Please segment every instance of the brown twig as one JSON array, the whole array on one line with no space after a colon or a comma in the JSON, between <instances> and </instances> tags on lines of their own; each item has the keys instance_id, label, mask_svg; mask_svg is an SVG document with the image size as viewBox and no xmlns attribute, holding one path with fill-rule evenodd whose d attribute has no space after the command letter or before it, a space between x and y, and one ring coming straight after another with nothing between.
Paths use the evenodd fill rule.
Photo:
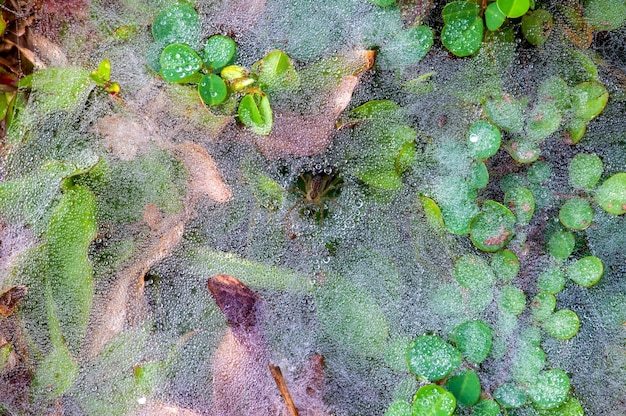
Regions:
<instances>
[{"instance_id":1,"label":"brown twig","mask_svg":"<svg viewBox=\"0 0 626 416\"><path fill-rule=\"evenodd\" d=\"M280 367L270 364L269 367L270 371L285 402L285 404L290 413L291 416L298 416L298 412L292 399L290 393L286 384L282 373Z\"/></svg>"}]
</instances>

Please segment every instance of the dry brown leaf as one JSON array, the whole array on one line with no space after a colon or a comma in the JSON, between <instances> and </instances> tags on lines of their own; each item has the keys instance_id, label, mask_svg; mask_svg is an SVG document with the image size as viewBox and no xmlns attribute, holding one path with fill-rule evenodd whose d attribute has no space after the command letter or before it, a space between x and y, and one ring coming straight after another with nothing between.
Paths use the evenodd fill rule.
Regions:
<instances>
[{"instance_id":1,"label":"dry brown leaf","mask_svg":"<svg viewBox=\"0 0 626 416\"><path fill-rule=\"evenodd\" d=\"M142 405L141 405L134 415L137 416L201 416L192 410L183 408L173 405L165 403L158 401L152 401Z\"/></svg>"},{"instance_id":2,"label":"dry brown leaf","mask_svg":"<svg viewBox=\"0 0 626 416\"><path fill-rule=\"evenodd\" d=\"M175 152L186 167L189 174L189 180L190 192L194 195L191 200L200 196L206 196L218 202L223 203L227 202L232 196L232 192L223 180L214 161L207 151L201 145L190 142L185 142L174 147Z\"/></svg>"},{"instance_id":3,"label":"dry brown leaf","mask_svg":"<svg viewBox=\"0 0 626 416\"><path fill-rule=\"evenodd\" d=\"M16 310L20 303L22 299L26 296L27 290L26 286L17 285L10 288L1 294L0 295L0 315L5 316L5 317L11 314Z\"/></svg>"},{"instance_id":4,"label":"dry brown leaf","mask_svg":"<svg viewBox=\"0 0 626 416\"><path fill-rule=\"evenodd\" d=\"M99 120L96 125L96 132L105 137L105 146L118 158L125 161L129 161L134 159L145 149L152 139L161 142L158 136L154 134L147 128L143 125L124 116L119 114L108 115Z\"/></svg>"}]
</instances>

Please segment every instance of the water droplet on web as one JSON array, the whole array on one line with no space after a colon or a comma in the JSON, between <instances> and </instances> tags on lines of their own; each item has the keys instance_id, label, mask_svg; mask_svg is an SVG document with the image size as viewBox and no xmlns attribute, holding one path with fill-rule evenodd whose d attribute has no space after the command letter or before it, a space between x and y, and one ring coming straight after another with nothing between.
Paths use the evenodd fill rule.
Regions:
<instances>
[{"instance_id":1,"label":"water droplet on web","mask_svg":"<svg viewBox=\"0 0 626 416\"><path fill-rule=\"evenodd\" d=\"M471 134L469 138L470 142L477 143L479 139L478 135L474 134Z\"/></svg>"}]
</instances>

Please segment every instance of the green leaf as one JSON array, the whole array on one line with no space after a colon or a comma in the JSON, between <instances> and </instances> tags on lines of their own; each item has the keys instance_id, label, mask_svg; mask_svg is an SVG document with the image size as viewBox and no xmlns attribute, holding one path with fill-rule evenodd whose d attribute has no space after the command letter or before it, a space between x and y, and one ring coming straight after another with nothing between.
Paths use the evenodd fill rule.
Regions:
<instances>
[{"instance_id":1,"label":"green leaf","mask_svg":"<svg viewBox=\"0 0 626 416\"><path fill-rule=\"evenodd\" d=\"M380 307L374 298L358 286L344 279L337 278L328 282L316 292L316 300L318 315L323 328L334 340L344 347L348 348L355 352L368 356L378 356L384 351L388 337L388 326L387 321Z\"/></svg>"},{"instance_id":2,"label":"green leaf","mask_svg":"<svg viewBox=\"0 0 626 416\"><path fill-rule=\"evenodd\" d=\"M565 142L569 144L575 144L579 142L585 134L587 126L587 121L577 118L573 118L566 124L566 130L567 134L565 137Z\"/></svg>"},{"instance_id":3,"label":"green leaf","mask_svg":"<svg viewBox=\"0 0 626 416\"><path fill-rule=\"evenodd\" d=\"M531 163L535 161L539 158L540 154L540 150L536 143L532 141L525 138L520 138L510 142L507 150L511 156L514 160L520 163Z\"/></svg>"},{"instance_id":4,"label":"green leaf","mask_svg":"<svg viewBox=\"0 0 626 416\"><path fill-rule=\"evenodd\" d=\"M495 389L493 393L494 398L505 408L518 408L523 407L527 400L527 396L523 389L516 385L512 383L505 383Z\"/></svg>"},{"instance_id":5,"label":"green leaf","mask_svg":"<svg viewBox=\"0 0 626 416\"><path fill-rule=\"evenodd\" d=\"M504 205L508 206L515 214L517 218L517 223L520 225L526 225L530 223L535 210L535 201L532 193L528 188L522 187L518 187L507 191L504 197Z\"/></svg>"},{"instance_id":6,"label":"green leaf","mask_svg":"<svg viewBox=\"0 0 626 416\"><path fill-rule=\"evenodd\" d=\"M536 295L531 303L531 312L534 319L539 322L545 321L553 312L556 306L556 299L552 293L541 292Z\"/></svg>"},{"instance_id":7,"label":"green leaf","mask_svg":"<svg viewBox=\"0 0 626 416\"><path fill-rule=\"evenodd\" d=\"M511 372L515 380L520 383L526 384L534 379L541 371L544 368L546 360L546 356L543 350L538 346L520 342L517 346L517 350L511 364Z\"/></svg>"},{"instance_id":8,"label":"green leaf","mask_svg":"<svg viewBox=\"0 0 626 416\"><path fill-rule=\"evenodd\" d=\"M459 258L455 264L454 271L455 278L461 286L470 289L475 289L491 287L495 282L495 276L485 260L478 256L473 254L468 254Z\"/></svg>"},{"instance_id":9,"label":"green leaf","mask_svg":"<svg viewBox=\"0 0 626 416\"><path fill-rule=\"evenodd\" d=\"M558 339L565 340L570 339L579 332L580 321L576 313L568 309L563 309L557 311L551 315L544 321L543 328L548 334Z\"/></svg>"},{"instance_id":10,"label":"green leaf","mask_svg":"<svg viewBox=\"0 0 626 416\"><path fill-rule=\"evenodd\" d=\"M557 76L553 76L546 79L539 85L537 93L538 98L542 101L547 101L553 103L557 109L562 111L570 108L571 102L570 90L565 80Z\"/></svg>"},{"instance_id":11,"label":"green leaf","mask_svg":"<svg viewBox=\"0 0 626 416\"><path fill-rule=\"evenodd\" d=\"M539 142L546 138L558 130L561 124L562 117L560 112L554 103L550 102L542 102L534 107L529 114L526 125L526 138L535 142Z\"/></svg>"},{"instance_id":12,"label":"green leaf","mask_svg":"<svg viewBox=\"0 0 626 416\"><path fill-rule=\"evenodd\" d=\"M570 232L566 231L557 231L552 234L548 242L548 248L551 255L557 259L567 259L572 253L574 249L575 243L575 239L574 235Z\"/></svg>"},{"instance_id":13,"label":"green leaf","mask_svg":"<svg viewBox=\"0 0 626 416\"><path fill-rule=\"evenodd\" d=\"M287 54L280 50L276 50L267 54L264 58L253 65L252 70L257 75L257 80L263 91L271 95L285 91L294 91L300 84L300 79L299 75L295 69L291 60Z\"/></svg>"},{"instance_id":14,"label":"green leaf","mask_svg":"<svg viewBox=\"0 0 626 416\"><path fill-rule=\"evenodd\" d=\"M420 388L415 395L412 411L412 416L451 416L456 408L456 401L454 395L446 391L441 386L430 384Z\"/></svg>"},{"instance_id":15,"label":"green leaf","mask_svg":"<svg viewBox=\"0 0 626 416\"><path fill-rule=\"evenodd\" d=\"M622 26L626 20L626 5L623 1L605 0L589 0L584 3L584 10L585 20L592 26L594 30L615 30Z\"/></svg>"},{"instance_id":16,"label":"green leaf","mask_svg":"<svg viewBox=\"0 0 626 416\"><path fill-rule=\"evenodd\" d=\"M360 121L368 119L382 119L397 118L402 109L398 104L390 100L383 99L379 100L372 100L350 110L349 120L354 121Z\"/></svg>"},{"instance_id":17,"label":"green leaf","mask_svg":"<svg viewBox=\"0 0 626 416\"><path fill-rule=\"evenodd\" d=\"M590 226L593 220L594 212L590 204L587 200L580 198L574 198L565 202L560 209L559 214L559 218L561 222L565 227L576 230L583 230Z\"/></svg>"},{"instance_id":18,"label":"green leaf","mask_svg":"<svg viewBox=\"0 0 626 416\"><path fill-rule=\"evenodd\" d=\"M516 254L510 250L506 249L497 252L492 256L491 267L502 282L508 282L515 278L519 272L520 268L520 261Z\"/></svg>"},{"instance_id":19,"label":"green leaf","mask_svg":"<svg viewBox=\"0 0 626 416\"><path fill-rule=\"evenodd\" d=\"M497 5L501 12L510 18L517 18L522 16L529 10L530 6L530 0L497 0Z\"/></svg>"},{"instance_id":20,"label":"green leaf","mask_svg":"<svg viewBox=\"0 0 626 416\"><path fill-rule=\"evenodd\" d=\"M500 410L500 406L493 400L482 399L472 409L472 416L501 416Z\"/></svg>"},{"instance_id":21,"label":"green leaf","mask_svg":"<svg viewBox=\"0 0 626 416\"><path fill-rule=\"evenodd\" d=\"M600 206L603 209L610 214L619 215L626 213L626 172L619 172L606 180L597 190L594 199Z\"/></svg>"},{"instance_id":22,"label":"green leaf","mask_svg":"<svg viewBox=\"0 0 626 416\"><path fill-rule=\"evenodd\" d=\"M462 361L461 353L459 351L439 337L434 335L424 335L417 338L411 343L407 352L407 356L410 370L414 374L419 378L431 381L439 380L447 376L459 367Z\"/></svg>"},{"instance_id":23,"label":"green leaf","mask_svg":"<svg viewBox=\"0 0 626 416\"><path fill-rule=\"evenodd\" d=\"M433 45L433 31L427 26L417 26L402 30L390 41L382 46L376 60L377 65L384 69L400 68L416 64L424 58Z\"/></svg>"},{"instance_id":24,"label":"green leaf","mask_svg":"<svg viewBox=\"0 0 626 416\"><path fill-rule=\"evenodd\" d=\"M494 252L504 247L512 237L514 232L515 218L512 212L501 204L487 199L483 204L481 212L472 219L469 229L471 239L475 246L483 251Z\"/></svg>"},{"instance_id":25,"label":"green leaf","mask_svg":"<svg viewBox=\"0 0 626 416\"><path fill-rule=\"evenodd\" d=\"M434 200L430 198L423 196L417 196L420 202L424 211L427 220L430 226L436 229L439 229L444 227L443 219L440 208Z\"/></svg>"},{"instance_id":26,"label":"green leaf","mask_svg":"<svg viewBox=\"0 0 626 416\"><path fill-rule=\"evenodd\" d=\"M196 74L202 66L202 60L194 50L188 46L183 44L171 44L166 47L161 54L160 61L162 77L167 81L181 83L195 82L198 76Z\"/></svg>"},{"instance_id":27,"label":"green leaf","mask_svg":"<svg viewBox=\"0 0 626 416\"><path fill-rule=\"evenodd\" d=\"M256 93L246 94L239 104L238 111L239 120L256 134L261 135L268 135L271 131L273 124L273 116L268 97L265 95L261 95Z\"/></svg>"},{"instance_id":28,"label":"green leaf","mask_svg":"<svg viewBox=\"0 0 626 416\"><path fill-rule=\"evenodd\" d=\"M384 416L412 416L412 408L411 404L404 400L396 400L390 404L386 411L385 410ZM394 1L396 0L391 0Z\"/></svg>"},{"instance_id":29,"label":"green leaf","mask_svg":"<svg viewBox=\"0 0 626 416\"><path fill-rule=\"evenodd\" d=\"M215 73L235 61L236 47L234 40L229 37L220 35L213 35L207 41L204 50L204 56L203 63Z\"/></svg>"},{"instance_id":30,"label":"green leaf","mask_svg":"<svg viewBox=\"0 0 626 416\"><path fill-rule=\"evenodd\" d=\"M449 378L445 385L445 388L454 395L458 404L467 407L474 405L480 397L481 389L480 381L476 373L472 370L467 370Z\"/></svg>"},{"instance_id":31,"label":"green leaf","mask_svg":"<svg viewBox=\"0 0 626 416\"><path fill-rule=\"evenodd\" d=\"M569 397L567 401L558 407L556 408L544 410L540 409L538 414L541 416L584 416L584 411L580 403L577 399L573 397Z\"/></svg>"},{"instance_id":32,"label":"green leaf","mask_svg":"<svg viewBox=\"0 0 626 416\"><path fill-rule=\"evenodd\" d=\"M588 191L592 189L599 181L603 172L603 164L601 159L595 154L591 154L579 153L570 162L568 170L569 174L569 181L572 186L576 188L581 188Z\"/></svg>"},{"instance_id":33,"label":"green leaf","mask_svg":"<svg viewBox=\"0 0 626 416\"><path fill-rule=\"evenodd\" d=\"M444 26L441 32L441 41L446 48L454 54L460 57L468 56L477 52L481 45L484 31L484 27L483 20L478 16L471 19L457 19L452 21Z\"/></svg>"},{"instance_id":34,"label":"green leaf","mask_svg":"<svg viewBox=\"0 0 626 416\"><path fill-rule=\"evenodd\" d=\"M449 3L443 8L442 13L442 17L445 24L448 24L460 19L472 19L478 17L480 12L480 6L474 2L468 1L454 1Z\"/></svg>"},{"instance_id":35,"label":"green leaf","mask_svg":"<svg viewBox=\"0 0 626 416\"><path fill-rule=\"evenodd\" d=\"M537 375L533 381L529 385L527 389L528 395L533 402L535 406L541 409L552 409L557 407L565 402L570 388L570 381L568 375L562 370L554 369L544 371Z\"/></svg>"},{"instance_id":36,"label":"green leaf","mask_svg":"<svg viewBox=\"0 0 626 416\"><path fill-rule=\"evenodd\" d=\"M552 175L550 166L547 162L543 161L537 161L531 165L528 169L527 176L529 182L536 184L545 183L550 177Z\"/></svg>"},{"instance_id":37,"label":"green leaf","mask_svg":"<svg viewBox=\"0 0 626 416\"><path fill-rule=\"evenodd\" d=\"M507 94L502 94L501 96L491 97L484 102L484 109L486 114L490 121L501 129L513 133L521 133L523 129L524 123L522 104L517 100Z\"/></svg>"},{"instance_id":38,"label":"green leaf","mask_svg":"<svg viewBox=\"0 0 626 416\"><path fill-rule=\"evenodd\" d=\"M598 257L592 256L588 256L578 260L567 268L567 276L578 285L586 287L590 287L596 284L602 276L604 270L604 266L602 262Z\"/></svg>"},{"instance_id":39,"label":"green leaf","mask_svg":"<svg viewBox=\"0 0 626 416\"><path fill-rule=\"evenodd\" d=\"M222 78L214 74L205 74L198 84L198 91L202 101L208 105L217 105L222 103L227 98L227 88Z\"/></svg>"},{"instance_id":40,"label":"green leaf","mask_svg":"<svg viewBox=\"0 0 626 416\"><path fill-rule=\"evenodd\" d=\"M485 20L487 28L491 31L495 31L499 29L502 25L506 19L506 16L502 13L498 7L496 2L489 4L485 10Z\"/></svg>"},{"instance_id":41,"label":"green leaf","mask_svg":"<svg viewBox=\"0 0 626 416\"><path fill-rule=\"evenodd\" d=\"M476 190L471 187L463 178L450 176L441 178L435 189L435 199L440 207L445 226L451 233L462 235L469 233L469 226L472 219L479 211L478 207L475 201L476 197Z\"/></svg>"},{"instance_id":42,"label":"green leaf","mask_svg":"<svg viewBox=\"0 0 626 416\"><path fill-rule=\"evenodd\" d=\"M500 292L498 298L498 305L500 309L508 313L515 315L519 315L525 308L526 304L526 300L524 292L520 289L514 286L510 285L506 285L500 289Z\"/></svg>"},{"instance_id":43,"label":"green leaf","mask_svg":"<svg viewBox=\"0 0 626 416\"><path fill-rule=\"evenodd\" d=\"M93 272L91 263L87 255L90 243L95 237L97 232L96 217L96 200L93 194L87 188L80 186L74 186L66 190L52 214L46 234L47 245L48 279L55 310L62 334L68 345L73 351L77 351L87 328L94 292Z\"/></svg>"},{"instance_id":44,"label":"green leaf","mask_svg":"<svg viewBox=\"0 0 626 416\"><path fill-rule=\"evenodd\" d=\"M467 321L455 328L452 334L452 339L455 343L458 349L466 360L475 364L479 364L485 360L491 350L492 344L492 331L490 327L482 321L479 320L475 321Z\"/></svg>"},{"instance_id":45,"label":"green leaf","mask_svg":"<svg viewBox=\"0 0 626 416\"><path fill-rule=\"evenodd\" d=\"M66 392L73 384L79 372L79 365L73 358L67 348L63 345L59 345L54 347L50 353L46 356L42 362L38 363L37 368L32 381L33 384L31 394L34 400L39 403L43 403L51 401Z\"/></svg>"},{"instance_id":46,"label":"green leaf","mask_svg":"<svg viewBox=\"0 0 626 416\"><path fill-rule=\"evenodd\" d=\"M586 122L592 120L603 111L607 103L609 97L609 93L605 87L600 83L595 81L590 82L584 82L577 85L571 89L572 102L572 106L576 118L583 120Z\"/></svg>"},{"instance_id":47,"label":"green leaf","mask_svg":"<svg viewBox=\"0 0 626 416\"><path fill-rule=\"evenodd\" d=\"M530 11L522 17L522 24L521 26L523 35L528 41L530 43L536 46L542 46L547 40L551 33L553 25L553 19L551 13L544 9L538 9L534 11Z\"/></svg>"},{"instance_id":48,"label":"green leaf","mask_svg":"<svg viewBox=\"0 0 626 416\"><path fill-rule=\"evenodd\" d=\"M558 267L551 267L541 272L537 279L537 283L538 287L541 291L546 293L555 294L559 292L564 288L566 279L564 274L562 270Z\"/></svg>"},{"instance_id":49,"label":"green leaf","mask_svg":"<svg viewBox=\"0 0 626 416\"><path fill-rule=\"evenodd\" d=\"M469 129L467 135L467 144L470 156L474 159L486 159L494 155L500 147L501 141L501 134L497 127L487 121L481 120L472 124Z\"/></svg>"},{"instance_id":50,"label":"green leaf","mask_svg":"<svg viewBox=\"0 0 626 416\"><path fill-rule=\"evenodd\" d=\"M370 1L372 3L382 7L386 7L395 4L396 0L367 0Z\"/></svg>"},{"instance_id":51,"label":"green leaf","mask_svg":"<svg viewBox=\"0 0 626 416\"><path fill-rule=\"evenodd\" d=\"M470 167L470 174L468 179L471 186L476 189L482 189L486 187L489 182L489 174L486 166L484 162L480 161L475 161Z\"/></svg>"},{"instance_id":52,"label":"green leaf","mask_svg":"<svg viewBox=\"0 0 626 416\"><path fill-rule=\"evenodd\" d=\"M156 41L163 46L174 43L180 43L195 46L199 39L200 33L200 19L195 9L189 5L184 3L178 3L164 10L156 16L152 25L152 33Z\"/></svg>"},{"instance_id":53,"label":"green leaf","mask_svg":"<svg viewBox=\"0 0 626 416\"><path fill-rule=\"evenodd\" d=\"M95 85L89 78L90 72L81 69L68 67L70 68L50 68L37 71L33 73L32 82L32 93L30 97L31 101L37 103L37 110L43 113L59 110L70 111L74 109L86 100Z\"/></svg>"}]
</instances>

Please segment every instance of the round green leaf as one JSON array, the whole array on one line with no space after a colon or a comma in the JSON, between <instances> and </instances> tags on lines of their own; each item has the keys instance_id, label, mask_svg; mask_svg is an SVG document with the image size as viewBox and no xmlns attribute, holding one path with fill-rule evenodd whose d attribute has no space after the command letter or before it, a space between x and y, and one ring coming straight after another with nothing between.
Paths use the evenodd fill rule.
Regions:
<instances>
[{"instance_id":1,"label":"round green leaf","mask_svg":"<svg viewBox=\"0 0 626 416\"><path fill-rule=\"evenodd\" d=\"M480 400L472 409L472 416L501 416L500 410L500 406L493 400Z\"/></svg>"},{"instance_id":2,"label":"round green leaf","mask_svg":"<svg viewBox=\"0 0 626 416\"><path fill-rule=\"evenodd\" d=\"M484 109L486 114L490 121L503 130L513 133L521 133L523 129L524 121L522 106L520 102L507 94L503 94L502 96L488 98L484 103Z\"/></svg>"},{"instance_id":3,"label":"round green leaf","mask_svg":"<svg viewBox=\"0 0 626 416\"><path fill-rule=\"evenodd\" d=\"M528 395L533 402L535 406L541 409L552 409L557 407L565 402L570 388L570 382L569 378L565 372L559 369L552 369L540 372L529 385L527 389Z\"/></svg>"},{"instance_id":4,"label":"round green leaf","mask_svg":"<svg viewBox=\"0 0 626 416\"><path fill-rule=\"evenodd\" d=\"M397 0L369 0L370 2L379 6L384 7L389 6L395 4L395 1Z\"/></svg>"},{"instance_id":5,"label":"round green leaf","mask_svg":"<svg viewBox=\"0 0 626 416\"><path fill-rule=\"evenodd\" d=\"M500 10L495 2L488 5L485 11L485 20L487 28L491 31L495 31L499 29L502 25L506 19L506 17Z\"/></svg>"},{"instance_id":6,"label":"round green leaf","mask_svg":"<svg viewBox=\"0 0 626 416\"><path fill-rule=\"evenodd\" d=\"M566 130L567 134L565 137L565 142L569 144L575 144L579 142L585 134L587 126L587 121L577 118L573 118L566 124Z\"/></svg>"},{"instance_id":7,"label":"round green leaf","mask_svg":"<svg viewBox=\"0 0 626 416\"><path fill-rule=\"evenodd\" d=\"M476 373L472 370L467 370L449 378L445 385L445 388L454 395L458 404L467 407L474 405L479 399L481 391L481 387L479 379Z\"/></svg>"},{"instance_id":8,"label":"round green leaf","mask_svg":"<svg viewBox=\"0 0 626 416\"><path fill-rule=\"evenodd\" d=\"M545 352L538 346L522 343L518 343L518 347L514 358L511 365L511 372L514 378L517 382L525 384L534 379L541 371L545 367L546 357Z\"/></svg>"},{"instance_id":9,"label":"round green leaf","mask_svg":"<svg viewBox=\"0 0 626 416\"><path fill-rule=\"evenodd\" d=\"M580 230L585 229L591 225L594 217L594 213L593 209L588 201L581 198L575 198L567 201L563 204L559 212L559 218L562 224L568 228L576 230Z\"/></svg>"},{"instance_id":10,"label":"round green leaf","mask_svg":"<svg viewBox=\"0 0 626 416\"><path fill-rule=\"evenodd\" d=\"M468 233L469 229L469 224L478 211L478 208L475 201L477 195L476 190L469 185L463 178L450 176L442 178L436 189L436 200L440 207L445 226L451 233L462 235Z\"/></svg>"},{"instance_id":11,"label":"round green leaf","mask_svg":"<svg viewBox=\"0 0 626 416\"><path fill-rule=\"evenodd\" d=\"M483 204L481 212L472 219L469 230L471 239L475 246L483 251L494 252L504 247L513 236L515 221L515 217L511 211L501 204L487 199Z\"/></svg>"},{"instance_id":12,"label":"round green leaf","mask_svg":"<svg viewBox=\"0 0 626 416\"><path fill-rule=\"evenodd\" d=\"M603 164L601 159L597 155L580 153L575 156L570 162L568 170L569 172L569 180L571 185L576 188L581 188L587 190L591 190L598 182L603 172Z\"/></svg>"},{"instance_id":13,"label":"round green leaf","mask_svg":"<svg viewBox=\"0 0 626 416\"><path fill-rule=\"evenodd\" d=\"M411 344L407 352L407 356L411 372L419 378L431 381L439 380L447 376L459 367L462 361L461 353L456 349L441 338L433 335L424 335L415 339Z\"/></svg>"},{"instance_id":14,"label":"round green leaf","mask_svg":"<svg viewBox=\"0 0 626 416\"><path fill-rule=\"evenodd\" d=\"M620 215L626 213L626 172L619 172L606 180L597 190L595 196L595 201L599 204L601 208L611 214Z\"/></svg>"},{"instance_id":15,"label":"round green leaf","mask_svg":"<svg viewBox=\"0 0 626 416\"><path fill-rule=\"evenodd\" d=\"M429 384L419 389L415 395L412 411L412 416L451 416L456 408L456 400L453 394L444 390L443 388L437 385Z\"/></svg>"},{"instance_id":16,"label":"round green leaf","mask_svg":"<svg viewBox=\"0 0 626 416\"><path fill-rule=\"evenodd\" d=\"M555 294L561 291L564 287L566 278L565 279L565 275L559 267L550 267L542 272L538 277L537 282L538 287L540 291L552 294Z\"/></svg>"},{"instance_id":17,"label":"round green leaf","mask_svg":"<svg viewBox=\"0 0 626 416\"><path fill-rule=\"evenodd\" d=\"M376 64L386 69L390 68L404 67L416 64L423 59L433 45L433 31L427 26L416 26L401 31L389 42L385 44L381 47L376 59Z\"/></svg>"},{"instance_id":18,"label":"round green leaf","mask_svg":"<svg viewBox=\"0 0 626 416\"><path fill-rule=\"evenodd\" d=\"M469 289L474 289L491 287L495 282L495 275L485 260L478 256L473 254L468 254L459 258L455 264L454 271L455 278L460 285Z\"/></svg>"},{"instance_id":19,"label":"round green leaf","mask_svg":"<svg viewBox=\"0 0 626 416\"><path fill-rule=\"evenodd\" d=\"M552 102L558 110L565 110L569 108L571 104L571 99L569 86L567 84L563 79L557 76L552 76L543 81L538 88L537 95L540 100Z\"/></svg>"},{"instance_id":20,"label":"round green leaf","mask_svg":"<svg viewBox=\"0 0 626 416\"><path fill-rule=\"evenodd\" d=\"M192 81L196 74L202 66L202 62L199 56L193 49L186 45L180 44L171 44L166 47L161 54L160 60L161 70L161 75L166 81L171 82L183 83Z\"/></svg>"},{"instance_id":21,"label":"round green leaf","mask_svg":"<svg viewBox=\"0 0 626 416\"><path fill-rule=\"evenodd\" d=\"M511 141L507 149L512 158L516 161L520 163L531 163L535 161L539 158L540 154L540 150L536 143L526 139L521 138Z\"/></svg>"},{"instance_id":22,"label":"round green leaf","mask_svg":"<svg viewBox=\"0 0 626 416\"><path fill-rule=\"evenodd\" d=\"M515 315L519 315L524 309L526 304L526 300L524 292L520 289L511 285L507 285L501 288L498 298L498 305L500 309L508 313Z\"/></svg>"},{"instance_id":23,"label":"round green leaf","mask_svg":"<svg viewBox=\"0 0 626 416\"><path fill-rule=\"evenodd\" d=\"M517 223L520 225L526 225L530 223L535 209L535 201L532 193L528 188L522 187L518 187L510 190L505 194L504 201L504 205L509 207L515 214L517 218Z\"/></svg>"},{"instance_id":24,"label":"round green leaf","mask_svg":"<svg viewBox=\"0 0 626 416\"><path fill-rule=\"evenodd\" d=\"M539 9L526 13L522 18L522 32L524 36L528 41L530 43L537 46L543 45L549 37L553 26L553 19L551 13L544 9Z\"/></svg>"},{"instance_id":25,"label":"round green leaf","mask_svg":"<svg viewBox=\"0 0 626 416\"><path fill-rule=\"evenodd\" d=\"M198 14L194 8L187 4L179 3L169 7L157 15L152 25L152 32L155 40L163 46L174 43L180 43L194 46L198 41L200 34L200 20Z\"/></svg>"},{"instance_id":26,"label":"round green leaf","mask_svg":"<svg viewBox=\"0 0 626 416\"><path fill-rule=\"evenodd\" d=\"M473 162L470 168L470 174L469 181L471 186L477 189L481 189L485 188L488 184L489 179L489 175L485 163L481 161Z\"/></svg>"},{"instance_id":27,"label":"round green leaf","mask_svg":"<svg viewBox=\"0 0 626 416\"><path fill-rule=\"evenodd\" d=\"M531 312L533 317L536 321L541 322L547 319L553 312L556 306L556 299L553 294L542 292L535 296L531 304Z\"/></svg>"},{"instance_id":28,"label":"round green leaf","mask_svg":"<svg viewBox=\"0 0 626 416\"><path fill-rule=\"evenodd\" d=\"M529 10L530 6L530 0L497 0L497 5L501 12L510 18L517 18L522 16Z\"/></svg>"},{"instance_id":29,"label":"round green leaf","mask_svg":"<svg viewBox=\"0 0 626 416\"><path fill-rule=\"evenodd\" d=\"M547 162L542 161L538 161L529 166L527 174L528 181L535 184L539 184L545 182L549 179L551 175L551 171L550 166Z\"/></svg>"},{"instance_id":30,"label":"round green leaf","mask_svg":"<svg viewBox=\"0 0 626 416\"><path fill-rule=\"evenodd\" d=\"M216 72L230 64L234 61L236 52L236 45L233 39L220 35L214 35L207 40L204 52L204 62L206 66L211 68L212 71Z\"/></svg>"},{"instance_id":31,"label":"round green leaf","mask_svg":"<svg viewBox=\"0 0 626 416\"><path fill-rule=\"evenodd\" d=\"M205 74L201 79L198 85L198 91L201 98L207 105L217 105L221 103L226 99L227 93L227 88L222 78L214 74Z\"/></svg>"},{"instance_id":32,"label":"round green leaf","mask_svg":"<svg viewBox=\"0 0 626 416\"><path fill-rule=\"evenodd\" d=\"M572 100L572 108L574 109L575 117L584 121L590 121L602 112L606 105L609 97L609 94L607 90L601 83L594 81L590 82L584 82L577 85L571 90Z\"/></svg>"},{"instance_id":33,"label":"round green leaf","mask_svg":"<svg viewBox=\"0 0 626 416\"><path fill-rule=\"evenodd\" d=\"M546 332L555 338L565 340L572 338L579 331L580 322L576 313L568 309L562 309L549 316L544 322L543 327Z\"/></svg>"},{"instance_id":34,"label":"round green leaf","mask_svg":"<svg viewBox=\"0 0 626 416\"><path fill-rule=\"evenodd\" d=\"M560 112L554 103L550 102L542 102L533 108L528 117L526 127L526 138L534 142L538 142L546 138L558 130L561 124L562 117Z\"/></svg>"},{"instance_id":35,"label":"round green leaf","mask_svg":"<svg viewBox=\"0 0 626 416\"><path fill-rule=\"evenodd\" d=\"M442 12L442 16L445 24L441 33L441 40L445 47L457 56L468 56L473 54L480 48L484 31L484 26L483 21L479 14L480 10L479 6L470 2L464 1L457 1L449 3L445 6Z\"/></svg>"},{"instance_id":36,"label":"round green leaf","mask_svg":"<svg viewBox=\"0 0 626 416\"><path fill-rule=\"evenodd\" d=\"M575 236L571 232L567 231L557 231L552 234L548 242L548 248L550 253L554 258L559 259L567 259L572 253L574 249L575 245Z\"/></svg>"},{"instance_id":37,"label":"round green leaf","mask_svg":"<svg viewBox=\"0 0 626 416\"><path fill-rule=\"evenodd\" d=\"M497 127L487 121L481 120L472 124L469 129L467 135L467 144L470 156L474 159L486 159L494 155L500 147L501 141L501 134Z\"/></svg>"},{"instance_id":38,"label":"round green leaf","mask_svg":"<svg viewBox=\"0 0 626 416\"><path fill-rule=\"evenodd\" d=\"M501 178L500 183L500 189L505 193L512 189L516 187L521 187L526 186L526 181L524 177L518 174L506 174Z\"/></svg>"},{"instance_id":39,"label":"round green leaf","mask_svg":"<svg viewBox=\"0 0 626 416\"><path fill-rule=\"evenodd\" d=\"M584 411L580 403L575 397L570 397L565 403L554 409L542 410L538 411L540 416L584 416Z\"/></svg>"},{"instance_id":40,"label":"round green leaf","mask_svg":"<svg viewBox=\"0 0 626 416\"><path fill-rule=\"evenodd\" d=\"M598 257L592 256L588 256L578 260L567 269L567 276L578 285L586 287L590 287L596 284L600 279L604 270L604 266L602 262Z\"/></svg>"},{"instance_id":41,"label":"round green leaf","mask_svg":"<svg viewBox=\"0 0 626 416\"><path fill-rule=\"evenodd\" d=\"M505 408L517 408L522 407L526 403L527 399L526 394L523 389L512 383L505 383L495 389L493 393L494 398Z\"/></svg>"},{"instance_id":42,"label":"round green leaf","mask_svg":"<svg viewBox=\"0 0 626 416\"><path fill-rule=\"evenodd\" d=\"M520 262L516 254L506 248L497 252L493 256L491 262L491 267L500 279L505 282L509 282L518 274L520 267Z\"/></svg>"},{"instance_id":43,"label":"round green leaf","mask_svg":"<svg viewBox=\"0 0 626 416\"><path fill-rule=\"evenodd\" d=\"M458 349L466 360L478 364L484 361L491 350L492 344L492 331L489 326L482 321L479 320L475 321L468 321L463 323L454 329L452 337Z\"/></svg>"}]
</instances>

